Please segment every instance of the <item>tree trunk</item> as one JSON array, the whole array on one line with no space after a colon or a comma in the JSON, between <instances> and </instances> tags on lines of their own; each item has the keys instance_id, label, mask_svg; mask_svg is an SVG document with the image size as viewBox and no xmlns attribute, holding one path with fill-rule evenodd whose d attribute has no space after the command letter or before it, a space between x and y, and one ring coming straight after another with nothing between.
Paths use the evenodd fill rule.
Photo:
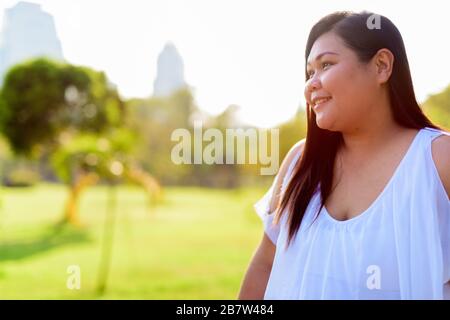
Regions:
<instances>
[{"instance_id":1,"label":"tree trunk","mask_svg":"<svg viewBox=\"0 0 450 320\"><path fill-rule=\"evenodd\" d=\"M131 181L136 183L144 188L144 189L148 195L149 202L150 206L154 200L160 200L162 197L162 191L161 187L155 178L149 174L142 170L137 168L132 168L126 171L126 175Z\"/></svg>"},{"instance_id":2,"label":"tree trunk","mask_svg":"<svg viewBox=\"0 0 450 320\"><path fill-rule=\"evenodd\" d=\"M69 193L69 197L66 205L64 217L63 221L70 224L75 226L79 226L80 224L78 212L78 204L80 195L82 191L88 187L97 183L99 179L98 174L94 173L81 174L76 180L75 183L71 185Z\"/></svg>"}]
</instances>

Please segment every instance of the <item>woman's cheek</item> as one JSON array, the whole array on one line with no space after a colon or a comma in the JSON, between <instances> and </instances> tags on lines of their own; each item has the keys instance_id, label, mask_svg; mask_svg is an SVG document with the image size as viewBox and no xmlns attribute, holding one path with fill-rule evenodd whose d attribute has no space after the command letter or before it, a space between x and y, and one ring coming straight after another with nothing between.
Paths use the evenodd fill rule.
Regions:
<instances>
[{"instance_id":1,"label":"woman's cheek","mask_svg":"<svg viewBox=\"0 0 450 320\"><path fill-rule=\"evenodd\" d=\"M345 76L338 66L331 66L329 70L327 70L323 73L322 80L322 85L325 91L331 95L333 96L342 84L343 81L346 81Z\"/></svg>"}]
</instances>

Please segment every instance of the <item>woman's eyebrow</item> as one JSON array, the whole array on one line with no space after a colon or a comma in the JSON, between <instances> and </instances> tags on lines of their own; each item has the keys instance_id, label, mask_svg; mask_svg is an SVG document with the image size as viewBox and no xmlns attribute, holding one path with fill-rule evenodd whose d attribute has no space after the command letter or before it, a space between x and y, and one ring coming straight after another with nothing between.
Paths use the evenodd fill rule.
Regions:
<instances>
[{"instance_id":1,"label":"woman's eyebrow","mask_svg":"<svg viewBox=\"0 0 450 320\"><path fill-rule=\"evenodd\" d=\"M330 54L339 55L339 54L334 52L328 51L324 52L323 52L319 54L318 54L314 60L315 61L319 60L323 55ZM312 62L308 62L307 65L310 65L311 63Z\"/></svg>"}]
</instances>

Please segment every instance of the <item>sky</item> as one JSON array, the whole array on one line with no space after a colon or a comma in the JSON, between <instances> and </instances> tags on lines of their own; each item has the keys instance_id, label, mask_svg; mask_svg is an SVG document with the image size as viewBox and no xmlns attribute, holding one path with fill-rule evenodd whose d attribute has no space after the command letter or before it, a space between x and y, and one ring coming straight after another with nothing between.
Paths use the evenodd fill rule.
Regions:
<instances>
[{"instance_id":1,"label":"sky","mask_svg":"<svg viewBox=\"0 0 450 320\"><path fill-rule=\"evenodd\" d=\"M419 102L424 101L428 95L441 91L450 83L450 63L446 60L450 51L448 5L445 0L412 1L358 0L318 0L314 1L264 0L113 0L28 0L42 5L43 10L53 15L65 58L70 63L89 66L105 72L124 98L139 97L149 97L152 93L158 55L168 41L175 44L184 61L186 82L192 87L197 106L211 114L218 114L231 104L240 106L239 115L244 122L264 127L274 126L293 117L299 106L304 106L304 53L307 36L314 23L325 15L337 10L370 11L384 15L394 22L402 34L406 47L416 93ZM0 12L16 4L18 0L0 0ZM4 18L0 14L0 25Z\"/></svg>"}]
</instances>

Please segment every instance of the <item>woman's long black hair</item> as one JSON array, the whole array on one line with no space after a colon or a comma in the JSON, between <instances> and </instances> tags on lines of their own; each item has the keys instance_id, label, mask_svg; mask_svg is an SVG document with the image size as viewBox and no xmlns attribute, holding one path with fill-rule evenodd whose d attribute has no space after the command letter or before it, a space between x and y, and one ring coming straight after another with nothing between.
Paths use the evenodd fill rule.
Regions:
<instances>
[{"instance_id":1,"label":"woman's long black hair","mask_svg":"<svg viewBox=\"0 0 450 320\"><path fill-rule=\"evenodd\" d=\"M358 13L346 12L336 12L326 16L316 23L311 30L307 42L305 56L306 61L314 43L320 36L328 32L334 32L342 39L346 46L353 50L362 63L368 63L371 59L381 48L388 48L394 56L394 63L392 73L388 82L390 99L394 120L400 125L406 128L420 129L427 127L441 129L430 121L423 113L416 100L406 53L402 37L399 31L391 21L384 16L378 15L380 28L370 29L367 24L368 19L374 14L367 12ZM321 205L317 213L321 211L331 191L334 164L337 151L343 142L342 134L319 128L316 123L315 113L311 111L311 107L308 103L306 107L307 117L307 134L305 144L301 158L294 167L293 174L282 197L277 212L275 221L279 221L282 215L287 211L288 217L287 222L289 230L288 235L288 246L299 229L306 209L320 182ZM306 69L305 65L305 78L307 79Z\"/></svg>"}]
</instances>

